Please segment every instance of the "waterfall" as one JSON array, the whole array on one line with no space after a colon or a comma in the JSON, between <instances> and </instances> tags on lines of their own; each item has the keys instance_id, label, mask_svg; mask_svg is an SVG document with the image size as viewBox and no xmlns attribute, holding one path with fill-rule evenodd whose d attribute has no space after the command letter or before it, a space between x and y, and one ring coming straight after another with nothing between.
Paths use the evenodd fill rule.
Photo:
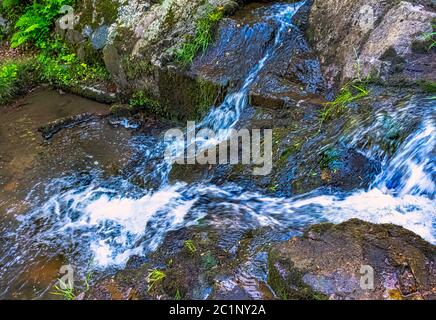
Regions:
<instances>
[{"instance_id":1,"label":"waterfall","mask_svg":"<svg viewBox=\"0 0 436 320\"><path fill-rule=\"evenodd\" d=\"M436 213L434 204L435 186L435 124L432 109L422 120L420 124L401 144L393 156L385 158L382 170L369 190L359 190L347 193L338 191L332 194L319 190L294 198L277 198L254 192L248 192L234 183L218 186L203 184L168 183L168 178L172 165L163 155L169 142L152 140L146 141L139 139L132 142L142 158L141 162L131 169L131 176L104 177L100 172L77 173L49 181L39 198L30 193L28 200L35 207L29 212L16 218L21 222L19 228L7 235L4 245L8 251L1 260L0 278L12 274L22 266L45 246L52 250L43 253L53 256L73 250L72 256L83 262L92 258L99 268L123 267L132 255L143 255L156 249L169 231L198 224L198 220L207 218L208 223L223 228L238 228L245 230L266 226L299 232L311 224L328 221L338 223L354 217L377 223L394 223L405 227L417 233L432 243L436 243ZM197 125L196 129L208 128L221 133L213 142L217 144L228 139L230 130L235 127L243 110L247 106L249 89L268 60L280 46L283 34L293 27L291 23L293 14L305 3L301 2L296 4L279 4L269 7L266 19L274 20L278 27L274 41L263 57L250 71L238 90L228 94L223 103L213 108ZM159 187L153 191L142 188L132 183L130 177L134 175L143 175L148 172L145 178L156 180ZM361 131L352 134L350 145L360 140L364 133L374 129L368 125ZM370 156L378 156L379 150L369 148L361 151ZM201 148L207 148L209 144L196 139L195 144Z\"/></svg>"}]
</instances>

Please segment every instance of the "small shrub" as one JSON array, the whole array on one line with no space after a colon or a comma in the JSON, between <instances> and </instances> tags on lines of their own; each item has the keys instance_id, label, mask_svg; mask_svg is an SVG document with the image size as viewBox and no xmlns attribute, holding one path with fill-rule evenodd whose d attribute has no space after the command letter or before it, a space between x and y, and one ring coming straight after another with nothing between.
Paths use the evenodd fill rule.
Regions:
<instances>
[{"instance_id":1,"label":"small shrub","mask_svg":"<svg viewBox=\"0 0 436 320\"><path fill-rule=\"evenodd\" d=\"M0 105L6 104L11 99L18 94L24 89L28 86L32 85L36 81L38 70L38 65L34 58L26 58L21 60L5 62L0 65Z\"/></svg>"},{"instance_id":2,"label":"small shrub","mask_svg":"<svg viewBox=\"0 0 436 320\"><path fill-rule=\"evenodd\" d=\"M59 40L55 40L46 44L46 48L39 53L38 60L41 65L41 80L49 83L53 85L68 86L73 86L81 84L91 84L98 81L109 80L109 75L104 67L99 65L89 65L79 60L76 54L71 52L68 47L63 44Z\"/></svg>"}]
</instances>

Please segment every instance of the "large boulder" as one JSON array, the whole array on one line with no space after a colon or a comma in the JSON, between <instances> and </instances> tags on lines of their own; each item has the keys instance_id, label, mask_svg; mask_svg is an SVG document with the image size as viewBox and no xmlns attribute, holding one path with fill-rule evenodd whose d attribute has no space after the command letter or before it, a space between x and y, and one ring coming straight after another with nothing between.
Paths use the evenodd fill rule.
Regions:
<instances>
[{"instance_id":1,"label":"large boulder","mask_svg":"<svg viewBox=\"0 0 436 320\"><path fill-rule=\"evenodd\" d=\"M408 81L425 80L435 81L434 73L424 71L435 62L435 52L430 50L415 50L417 43L424 41L424 34L432 31L432 24L436 17L434 1L425 0L413 1L343 0L314 0L311 11L307 33L309 40L319 54L328 85L332 88L337 88L350 79L363 78L370 75L383 81L404 80Z\"/></svg>"},{"instance_id":2,"label":"large boulder","mask_svg":"<svg viewBox=\"0 0 436 320\"><path fill-rule=\"evenodd\" d=\"M354 219L338 225L328 223L312 226L306 231L303 236L294 238L284 243L276 245L272 248L269 258L269 283L279 296L286 299L309 298L352 299L436 299L436 247L428 243L417 235L401 227L393 225L377 225ZM372 271L374 276L372 282L371 277Z\"/></svg>"},{"instance_id":3,"label":"large boulder","mask_svg":"<svg viewBox=\"0 0 436 320\"><path fill-rule=\"evenodd\" d=\"M174 54L195 36L197 22L214 10L222 10L227 13L232 11L238 4L232 0L185 0L145 1L131 0L122 2L110 0L84 0L78 2L75 14L77 19L74 29L63 30L57 25L57 32L76 48L79 57L86 62L100 61L104 63L117 85L120 97L127 99L135 93L155 109L150 111L177 118L186 118L192 120L201 116L214 102L219 101L225 88L220 85L207 80L195 73L189 73L180 65L174 64Z\"/></svg>"}]
</instances>

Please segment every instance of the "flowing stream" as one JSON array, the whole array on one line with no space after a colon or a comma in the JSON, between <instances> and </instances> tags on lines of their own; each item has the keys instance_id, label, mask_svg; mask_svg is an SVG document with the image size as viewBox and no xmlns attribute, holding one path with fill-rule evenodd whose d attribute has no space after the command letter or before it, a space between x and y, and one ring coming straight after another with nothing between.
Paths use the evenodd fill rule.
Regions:
<instances>
[{"instance_id":1,"label":"flowing stream","mask_svg":"<svg viewBox=\"0 0 436 320\"><path fill-rule=\"evenodd\" d=\"M207 218L209 224L246 230L263 226L271 226L280 229L301 230L309 225L325 221L341 222L354 217L377 223L394 223L410 229L436 245L436 211L434 203L436 174L435 156L436 142L434 103L431 107L422 112L416 127L400 146L393 156L384 158L382 170L369 189L350 192L325 193L321 190L293 198L277 198L253 192L248 192L236 184L215 185L196 183L169 183L168 177L171 171L171 163L164 158L163 153L169 142L152 140L142 137L133 137L130 144L142 158L129 167L129 173L122 176L107 177L97 169L70 174L51 180L48 184L36 186L26 199L33 209L23 214L17 214L18 228L4 233L3 237L0 276L2 280L0 294L7 294L19 273L23 271L35 255L43 253L48 256L66 255L78 265L83 264L92 259L100 270L122 268L133 255L144 255L156 249L168 231L197 224L199 220ZM227 139L229 132L237 123L248 102L248 90L264 65L280 45L283 34L295 28L291 23L293 15L303 3L272 5L268 11L268 18L278 25L275 39L263 58L253 67L238 91L229 94L222 104L212 109L196 128L208 128L222 133L213 143L218 143ZM377 116L374 122L365 126L366 132L358 131L349 133L349 145L354 145L369 157L380 158L380 149L361 145L362 137L377 125ZM145 181L153 181L155 188L144 188L132 183L130 177L141 174ZM403 116L415 105L409 105L397 117ZM201 146L208 146L204 141L194 141Z\"/></svg>"}]
</instances>

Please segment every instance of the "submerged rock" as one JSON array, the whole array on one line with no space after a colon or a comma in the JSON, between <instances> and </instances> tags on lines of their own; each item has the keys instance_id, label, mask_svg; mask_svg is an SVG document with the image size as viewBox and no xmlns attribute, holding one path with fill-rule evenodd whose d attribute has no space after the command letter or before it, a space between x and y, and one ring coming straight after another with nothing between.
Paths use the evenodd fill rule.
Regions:
<instances>
[{"instance_id":1,"label":"submerged rock","mask_svg":"<svg viewBox=\"0 0 436 320\"><path fill-rule=\"evenodd\" d=\"M417 235L401 227L393 225L377 225L354 219L338 225L326 224L314 225L308 229L302 237L294 238L287 242L276 245L272 248L269 258L269 283L278 295L284 299L313 298L346 299L436 299L436 247L428 243ZM366 276L370 276L374 270L374 287L371 288L372 280L364 281Z\"/></svg>"}]
</instances>

